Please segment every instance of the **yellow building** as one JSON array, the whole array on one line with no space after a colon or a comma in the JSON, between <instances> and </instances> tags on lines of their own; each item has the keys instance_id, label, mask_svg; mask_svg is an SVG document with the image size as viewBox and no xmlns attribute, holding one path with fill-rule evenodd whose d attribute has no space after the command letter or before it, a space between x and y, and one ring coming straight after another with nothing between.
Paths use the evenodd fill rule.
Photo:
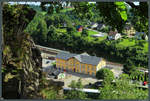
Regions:
<instances>
[{"instance_id":1,"label":"yellow building","mask_svg":"<svg viewBox=\"0 0 150 101\"><path fill-rule=\"evenodd\" d=\"M103 67L107 66L106 65L106 63L104 59L94 56L89 56L89 55L85 53L81 54L74 54L67 52L61 52L57 54L56 59L56 67L63 70L68 70L81 73L87 74L95 76L97 71Z\"/></svg>"},{"instance_id":2,"label":"yellow building","mask_svg":"<svg viewBox=\"0 0 150 101\"><path fill-rule=\"evenodd\" d=\"M133 24L127 23L124 28L124 33L126 33L128 35L135 35L136 31L132 25Z\"/></svg>"}]
</instances>

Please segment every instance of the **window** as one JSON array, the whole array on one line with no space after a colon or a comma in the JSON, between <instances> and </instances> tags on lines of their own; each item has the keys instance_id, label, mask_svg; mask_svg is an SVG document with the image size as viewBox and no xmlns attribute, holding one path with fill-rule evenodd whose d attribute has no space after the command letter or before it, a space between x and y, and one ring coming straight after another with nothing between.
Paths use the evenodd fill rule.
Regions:
<instances>
[{"instance_id":1,"label":"window","mask_svg":"<svg viewBox=\"0 0 150 101\"><path fill-rule=\"evenodd\" d=\"M73 61L73 66L75 66L75 58Z\"/></svg>"},{"instance_id":2,"label":"window","mask_svg":"<svg viewBox=\"0 0 150 101\"><path fill-rule=\"evenodd\" d=\"M68 66L68 63L66 61L65 65Z\"/></svg>"},{"instance_id":3,"label":"window","mask_svg":"<svg viewBox=\"0 0 150 101\"><path fill-rule=\"evenodd\" d=\"M94 67L93 65L92 70L95 71L95 66Z\"/></svg>"},{"instance_id":4,"label":"window","mask_svg":"<svg viewBox=\"0 0 150 101\"><path fill-rule=\"evenodd\" d=\"M82 72L85 73L85 65L83 63L82 68Z\"/></svg>"},{"instance_id":5,"label":"window","mask_svg":"<svg viewBox=\"0 0 150 101\"><path fill-rule=\"evenodd\" d=\"M58 63L59 63L59 60L55 61Z\"/></svg>"},{"instance_id":6,"label":"window","mask_svg":"<svg viewBox=\"0 0 150 101\"><path fill-rule=\"evenodd\" d=\"M89 66L87 64L87 71L89 71Z\"/></svg>"}]
</instances>

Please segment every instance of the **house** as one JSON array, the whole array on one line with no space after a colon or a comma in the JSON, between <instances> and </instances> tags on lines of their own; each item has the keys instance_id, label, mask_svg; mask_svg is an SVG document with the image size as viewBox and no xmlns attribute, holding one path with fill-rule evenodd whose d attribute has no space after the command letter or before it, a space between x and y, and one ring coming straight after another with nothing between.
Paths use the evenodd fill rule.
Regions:
<instances>
[{"instance_id":1,"label":"house","mask_svg":"<svg viewBox=\"0 0 150 101\"><path fill-rule=\"evenodd\" d=\"M136 32L135 37L137 39L142 40L140 39L147 40L148 40L148 35L147 37L146 33L142 32Z\"/></svg>"},{"instance_id":2,"label":"house","mask_svg":"<svg viewBox=\"0 0 150 101\"><path fill-rule=\"evenodd\" d=\"M95 76L97 71L102 68L106 66L106 61L102 58L97 57L95 56L91 56L86 53L80 54L75 54L67 52L61 52L57 54L56 57L56 68L58 68L62 70L67 70L80 73L86 74L90 75Z\"/></svg>"},{"instance_id":3,"label":"house","mask_svg":"<svg viewBox=\"0 0 150 101\"><path fill-rule=\"evenodd\" d=\"M121 38L121 34L116 31L110 31L107 38L110 40L116 40L120 38Z\"/></svg>"},{"instance_id":4,"label":"house","mask_svg":"<svg viewBox=\"0 0 150 101\"><path fill-rule=\"evenodd\" d=\"M124 28L124 33L128 34L126 35L130 35L133 36L134 35L136 31L133 26L132 24L128 23L127 23Z\"/></svg>"},{"instance_id":5,"label":"house","mask_svg":"<svg viewBox=\"0 0 150 101\"><path fill-rule=\"evenodd\" d=\"M81 25L78 25L77 28L78 32L82 32L83 28Z\"/></svg>"}]
</instances>

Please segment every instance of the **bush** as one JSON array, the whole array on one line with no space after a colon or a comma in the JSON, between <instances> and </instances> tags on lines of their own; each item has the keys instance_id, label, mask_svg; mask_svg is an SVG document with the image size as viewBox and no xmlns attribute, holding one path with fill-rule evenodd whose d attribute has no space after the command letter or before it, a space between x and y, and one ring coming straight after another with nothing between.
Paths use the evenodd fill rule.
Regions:
<instances>
[{"instance_id":1,"label":"bush","mask_svg":"<svg viewBox=\"0 0 150 101\"><path fill-rule=\"evenodd\" d=\"M96 77L98 79L106 79L110 81L113 81L114 79L114 75L112 71L110 69L106 68L104 68L100 69L98 72L97 70Z\"/></svg>"},{"instance_id":2,"label":"bush","mask_svg":"<svg viewBox=\"0 0 150 101\"><path fill-rule=\"evenodd\" d=\"M82 34L82 36L88 36L88 31L85 29L83 29Z\"/></svg>"},{"instance_id":3,"label":"bush","mask_svg":"<svg viewBox=\"0 0 150 101\"><path fill-rule=\"evenodd\" d=\"M136 70L136 66L135 68L134 63L132 63L132 62L129 58L126 63L127 64L124 64L123 68L123 72L127 74L132 74L130 73Z\"/></svg>"}]
</instances>

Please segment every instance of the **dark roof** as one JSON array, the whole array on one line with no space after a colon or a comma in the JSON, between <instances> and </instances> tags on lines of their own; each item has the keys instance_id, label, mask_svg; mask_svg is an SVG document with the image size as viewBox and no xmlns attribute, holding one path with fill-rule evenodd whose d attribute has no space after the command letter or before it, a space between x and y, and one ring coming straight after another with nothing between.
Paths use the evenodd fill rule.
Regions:
<instances>
[{"instance_id":1,"label":"dark roof","mask_svg":"<svg viewBox=\"0 0 150 101\"><path fill-rule=\"evenodd\" d=\"M109 36L115 35L119 32L115 31L110 31L109 34Z\"/></svg>"},{"instance_id":2,"label":"dark roof","mask_svg":"<svg viewBox=\"0 0 150 101\"><path fill-rule=\"evenodd\" d=\"M66 60L73 57L75 58L82 63L96 65L100 62L102 58L101 58L94 56L90 56L86 54L74 54L67 52L61 52L57 54L56 58L62 59Z\"/></svg>"},{"instance_id":3,"label":"dark roof","mask_svg":"<svg viewBox=\"0 0 150 101\"><path fill-rule=\"evenodd\" d=\"M78 54L72 54L68 52L59 52L56 56L56 58L58 58L66 60Z\"/></svg>"},{"instance_id":4,"label":"dark roof","mask_svg":"<svg viewBox=\"0 0 150 101\"><path fill-rule=\"evenodd\" d=\"M58 76L61 72L58 70L57 70L53 72L52 75Z\"/></svg>"}]
</instances>

